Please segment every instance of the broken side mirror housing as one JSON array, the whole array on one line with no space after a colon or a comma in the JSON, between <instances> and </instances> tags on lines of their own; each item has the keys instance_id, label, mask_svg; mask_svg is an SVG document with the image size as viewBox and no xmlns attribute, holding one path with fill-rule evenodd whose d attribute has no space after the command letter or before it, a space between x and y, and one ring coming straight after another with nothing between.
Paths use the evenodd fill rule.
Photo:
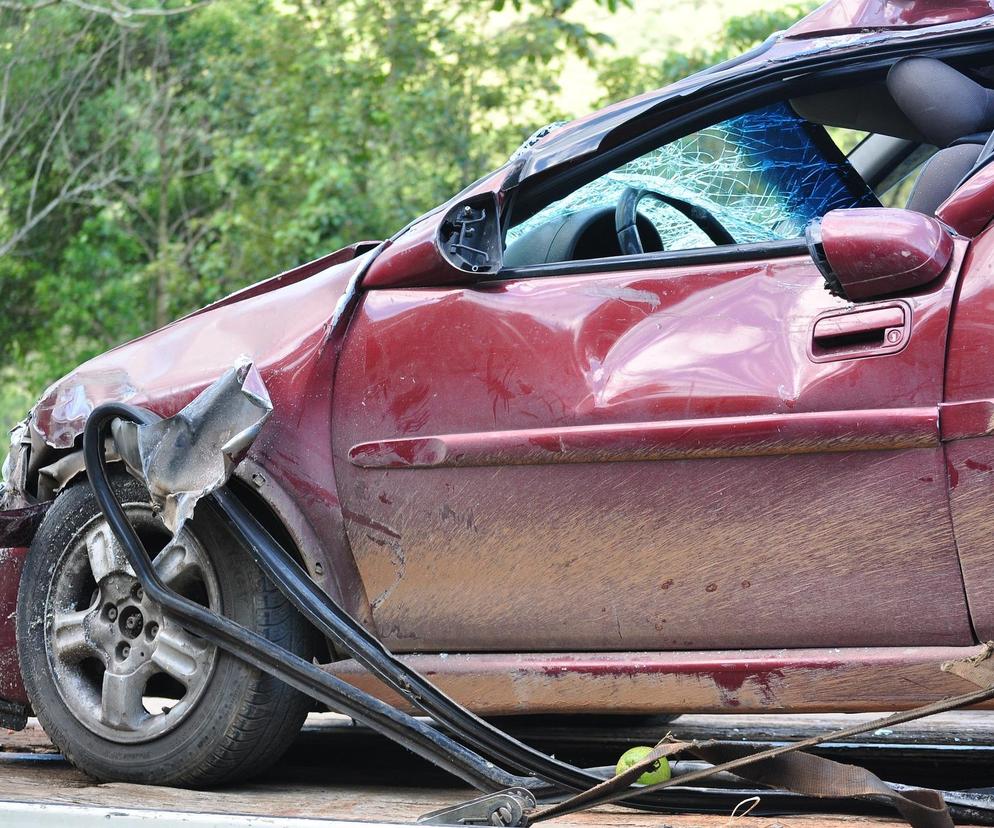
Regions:
<instances>
[{"instance_id":1,"label":"broken side mirror housing","mask_svg":"<svg viewBox=\"0 0 994 828\"><path fill-rule=\"evenodd\" d=\"M891 208L836 209L809 224L806 235L809 250L825 279L829 292L855 302L909 292L935 280L946 270L954 250L953 239L947 229L936 219L910 210Z\"/></svg>"},{"instance_id":2,"label":"broken side mirror housing","mask_svg":"<svg viewBox=\"0 0 994 828\"><path fill-rule=\"evenodd\" d=\"M432 287L470 283L486 276L495 274L501 269L503 250L497 197L491 191L467 196L445 212L428 214L388 246L373 263L361 282L365 288L403 287Z\"/></svg>"},{"instance_id":3,"label":"broken side mirror housing","mask_svg":"<svg viewBox=\"0 0 994 828\"><path fill-rule=\"evenodd\" d=\"M484 193L459 204L447 211L439 227L438 244L443 258L452 266L466 273L486 275L494 274L500 269L502 257L502 242L497 201L492 193Z\"/></svg>"}]
</instances>

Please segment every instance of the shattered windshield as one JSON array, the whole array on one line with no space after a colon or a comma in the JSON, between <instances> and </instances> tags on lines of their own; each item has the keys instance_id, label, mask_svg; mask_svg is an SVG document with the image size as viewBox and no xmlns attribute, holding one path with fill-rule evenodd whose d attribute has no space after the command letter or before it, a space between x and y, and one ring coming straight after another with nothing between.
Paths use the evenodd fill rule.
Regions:
<instances>
[{"instance_id":1,"label":"shattered windshield","mask_svg":"<svg viewBox=\"0 0 994 828\"><path fill-rule=\"evenodd\" d=\"M873 194L831 140L824 128L801 119L788 104L782 102L728 120L656 149L585 185L508 231L509 243L543 224L592 207L616 205L625 187L649 188L689 202L711 212L739 244L801 237L809 222L833 209L879 205ZM666 251L710 246L714 244L697 225L676 210L652 198L642 201L638 210L655 224Z\"/></svg>"}]
</instances>

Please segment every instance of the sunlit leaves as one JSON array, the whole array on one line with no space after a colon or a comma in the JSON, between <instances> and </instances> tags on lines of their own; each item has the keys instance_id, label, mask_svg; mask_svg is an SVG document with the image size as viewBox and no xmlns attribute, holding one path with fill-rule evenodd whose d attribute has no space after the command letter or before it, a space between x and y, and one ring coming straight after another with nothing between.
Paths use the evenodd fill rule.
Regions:
<instances>
[{"instance_id":1,"label":"sunlit leaves","mask_svg":"<svg viewBox=\"0 0 994 828\"><path fill-rule=\"evenodd\" d=\"M104 62L73 113L70 146L100 146L112 129L124 130L115 184L65 204L27 237L12 256L0 257L5 313L0 316L0 357L18 363L17 393L0 391L0 416L6 423L24 412L3 407L22 403L24 386L40 389L80 360L252 281L358 239L384 237L500 163L533 128L557 116L555 95L566 54L590 57L603 38L567 15L574 0L517 0L502 17L491 0L338 0L225 0L184 15L151 21L122 33L119 51ZM27 52L38 68L12 74L11 103L29 104L41 89L54 88L67 70L91 60L114 22L59 5L24 16L0 15L0 40ZM23 211L51 116L2 171L0 218ZM68 168L58 159L45 165L36 188L40 197L63 181ZM16 384L7 371L0 389Z\"/></svg>"}]
</instances>

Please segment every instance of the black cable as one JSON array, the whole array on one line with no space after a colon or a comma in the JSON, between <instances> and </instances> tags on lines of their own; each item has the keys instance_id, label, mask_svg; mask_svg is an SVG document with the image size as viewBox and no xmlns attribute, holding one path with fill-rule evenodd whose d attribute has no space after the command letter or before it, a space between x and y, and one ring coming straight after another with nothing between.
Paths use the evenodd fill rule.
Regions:
<instances>
[{"instance_id":1,"label":"black cable","mask_svg":"<svg viewBox=\"0 0 994 828\"><path fill-rule=\"evenodd\" d=\"M537 780L511 775L431 726L373 697L255 633L170 590L159 578L151 559L117 499L108 480L104 450L110 422L116 418L139 423L153 422L157 418L146 411L119 403L107 403L92 411L85 428L83 443L85 463L90 483L100 507L149 598L159 604L192 632L242 660L362 723L481 790L492 791L514 786L533 787Z\"/></svg>"},{"instance_id":2,"label":"black cable","mask_svg":"<svg viewBox=\"0 0 994 828\"><path fill-rule=\"evenodd\" d=\"M291 603L326 636L389 686L464 741L465 745L273 644L266 639L172 592L159 580L147 553L117 500L107 478L104 448L110 422L116 418L147 425L158 417L142 409L118 403L106 403L91 412L84 433L84 463L100 507L147 593L193 632L243 660L357 720L484 791L516 786L530 788L545 785L546 790L572 793L585 790L603 781L599 776L548 755L521 742L466 709L398 659L319 587L235 496L222 487L208 499L263 571ZM638 796L625 802L628 807L658 812L672 812L673 805L668 796ZM528 776L516 776L480 756L481 752Z\"/></svg>"}]
</instances>

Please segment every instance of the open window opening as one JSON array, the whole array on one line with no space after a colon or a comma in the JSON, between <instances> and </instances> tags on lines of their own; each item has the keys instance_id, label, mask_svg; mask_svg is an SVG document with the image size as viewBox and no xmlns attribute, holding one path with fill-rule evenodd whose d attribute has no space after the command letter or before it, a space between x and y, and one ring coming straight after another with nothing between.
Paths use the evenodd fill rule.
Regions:
<instances>
[{"instance_id":1,"label":"open window opening","mask_svg":"<svg viewBox=\"0 0 994 828\"><path fill-rule=\"evenodd\" d=\"M994 126L994 75L989 67L958 68L931 58L910 58L853 85L778 99L662 144L580 185L537 210L510 214L505 238L504 267L515 268L646 254L766 244L789 249L785 243L802 237L808 224L833 210L883 206L904 207L931 215L977 163Z\"/></svg>"}]
</instances>

